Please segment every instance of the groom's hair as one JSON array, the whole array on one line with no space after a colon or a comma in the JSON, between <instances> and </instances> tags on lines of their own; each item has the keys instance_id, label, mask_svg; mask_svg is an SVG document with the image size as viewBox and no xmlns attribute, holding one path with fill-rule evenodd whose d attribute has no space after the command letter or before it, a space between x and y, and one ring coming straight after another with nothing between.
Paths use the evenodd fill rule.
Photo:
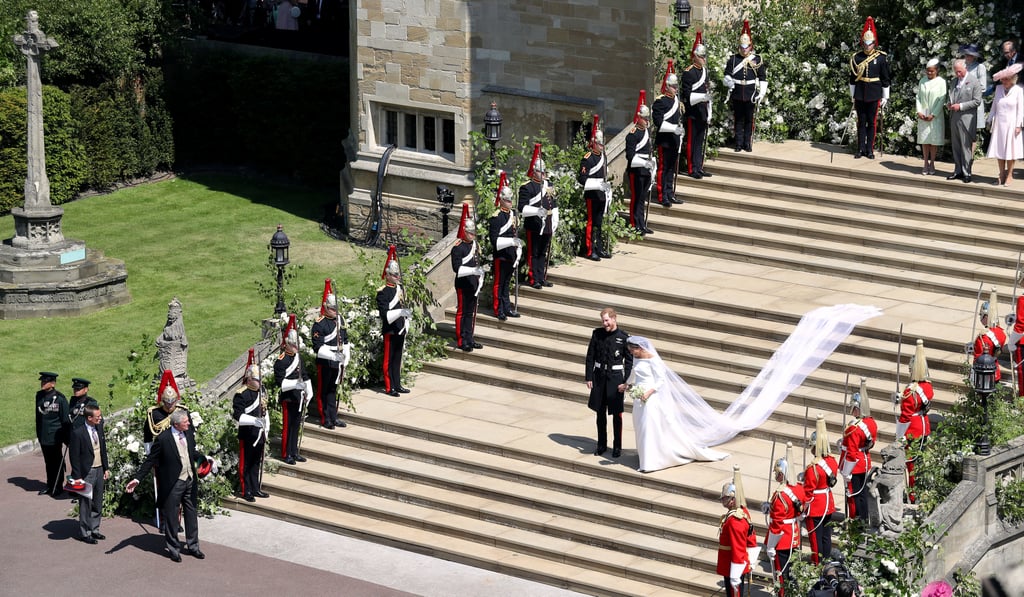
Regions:
<instances>
[{"instance_id":1,"label":"groom's hair","mask_svg":"<svg viewBox=\"0 0 1024 597\"><path fill-rule=\"evenodd\" d=\"M614 319L617 319L617 314L614 308L610 307L606 307L600 311L600 316L608 315Z\"/></svg>"}]
</instances>

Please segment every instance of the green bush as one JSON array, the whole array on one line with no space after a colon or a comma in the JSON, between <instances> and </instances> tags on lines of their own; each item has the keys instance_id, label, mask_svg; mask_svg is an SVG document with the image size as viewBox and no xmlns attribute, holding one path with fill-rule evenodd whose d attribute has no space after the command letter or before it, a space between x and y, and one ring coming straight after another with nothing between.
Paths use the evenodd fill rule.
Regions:
<instances>
[{"instance_id":1,"label":"green bush","mask_svg":"<svg viewBox=\"0 0 1024 597\"><path fill-rule=\"evenodd\" d=\"M81 189L87 175L88 164L85 148L78 138L78 127L72 115L70 96L56 87L43 86L43 113L46 156L46 169L51 189L50 203L57 205L70 201ZM25 88L21 87L0 91L0 214L9 213L12 208L21 206L24 201L24 184L27 173L27 101Z\"/></svg>"}]
</instances>

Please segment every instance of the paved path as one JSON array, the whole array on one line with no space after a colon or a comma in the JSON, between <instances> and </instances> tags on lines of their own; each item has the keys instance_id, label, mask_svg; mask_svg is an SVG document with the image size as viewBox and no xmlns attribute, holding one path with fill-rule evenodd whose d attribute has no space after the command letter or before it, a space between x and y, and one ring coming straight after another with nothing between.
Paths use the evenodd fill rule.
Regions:
<instances>
[{"instance_id":1,"label":"paved path","mask_svg":"<svg viewBox=\"0 0 1024 597\"><path fill-rule=\"evenodd\" d=\"M556 597L578 594L430 557L257 516L240 513L200 520L200 542L207 559L200 561L187 556L179 565L167 559L162 535L151 525L120 518L103 520L101 530L107 539L94 546L77 541L78 519L68 517L72 502L36 495L44 486L39 479L44 469L42 455L38 451L0 460L0 525L4 539L0 551L0 596L51 595L167 595L172 576L176 591L198 595L342 595L349 597L453 596Z\"/></svg>"}]
</instances>

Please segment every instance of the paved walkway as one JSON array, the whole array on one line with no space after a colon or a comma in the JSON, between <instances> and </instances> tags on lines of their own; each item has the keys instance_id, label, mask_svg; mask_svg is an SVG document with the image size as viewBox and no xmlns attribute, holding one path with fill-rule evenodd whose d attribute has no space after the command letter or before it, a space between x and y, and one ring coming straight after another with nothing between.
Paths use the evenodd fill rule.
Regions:
<instances>
[{"instance_id":1,"label":"paved walkway","mask_svg":"<svg viewBox=\"0 0 1024 597\"><path fill-rule=\"evenodd\" d=\"M153 526L121 518L103 520L101 530L107 539L94 546L77 541L78 520L69 516L71 502L37 495L42 488L43 459L39 450L0 461L0 504L0 525L4 539L0 552L0 595L105 595L128 594L140 597L166 595L173 581L175 591L194 595L249 596L254 594L363 596L370 597L432 596L559 597L578 594L438 559L262 517L239 513L200 520L200 542L207 559L200 561L187 556L179 565L167 559L162 535Z\"/></svg>"}]
</instances>

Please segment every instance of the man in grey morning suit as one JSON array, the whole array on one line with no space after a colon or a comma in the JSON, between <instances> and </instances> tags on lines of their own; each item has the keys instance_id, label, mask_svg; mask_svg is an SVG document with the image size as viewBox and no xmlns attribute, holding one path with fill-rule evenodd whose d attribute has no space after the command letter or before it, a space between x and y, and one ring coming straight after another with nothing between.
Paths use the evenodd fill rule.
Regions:
<instances>
[{"instance_id":1,"label":"man in grey morning suit","mask_svg":"<svg viewBox=\"0 0 1024 597\"><path fill-rule=\"evenodd\" d=\"M965 61L961 59L954 61L954 71L956 75L949 87L949 102L947 106L950 112L951 142L955 167L953 174L947 177L947 180L962 179L966 184L972 181L971 169L973 158L971 150L972 144L976 137L978 123L977 108L982 100L982 91L981 84L974 75L968 73Z\"/></svg>"}]
</instances>

